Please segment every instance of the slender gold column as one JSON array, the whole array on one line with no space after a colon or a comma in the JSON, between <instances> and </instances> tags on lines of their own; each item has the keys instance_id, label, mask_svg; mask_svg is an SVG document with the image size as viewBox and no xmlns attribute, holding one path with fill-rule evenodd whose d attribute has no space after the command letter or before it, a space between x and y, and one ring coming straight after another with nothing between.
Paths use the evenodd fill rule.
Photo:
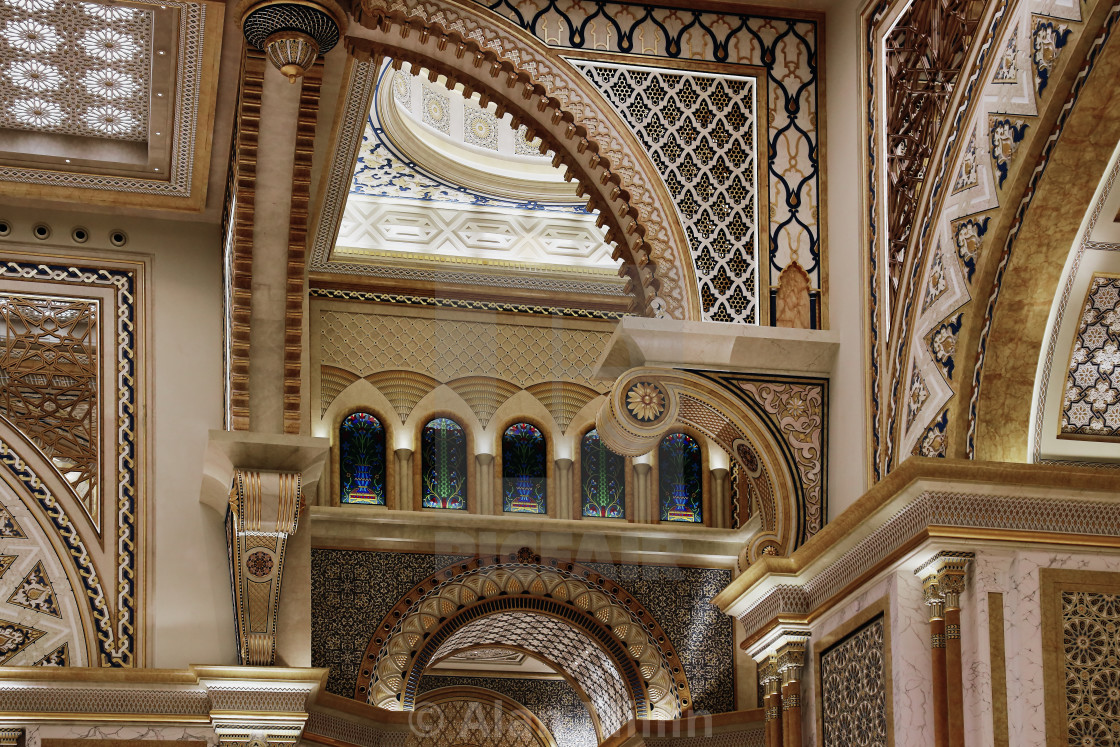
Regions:
<instances>
[{"instance_id":1,"label":"slender gold column","mask_svg":"<svg viewBox=\"0 0 1120 747\"><path fill-rule=\"evenodd\" d=\"M764 703L765 743L767 747L782 747L782 723L783 713L782 708L781 681L777 663L777 657L772 655L764 663L759 665L759 678L764 688Z\"/></svg>"},{"instance_id":2,"label":"slender gold column","mask_svg":"<svg viewBox=\"0 0 1120 747\"><path fill-rule=\"evenodd\" d=\"M946 678L948 717L948 742L951 747L964 747L963 674L960 595L964 592L968 557L956 559L944 559L938 571L938 584L944 597Z\"/></svg>"},{"instance_id":3,"label":"slender gold column","mask_svg":"<svg viewBox=\"0 0 1120 747\"><path fill-rule=\"evenodd\" d=\"M935 746L940 747L947 747L948 711L946 678L944 600L937 582L937 573L930 573L923 578L923 592L928 611L930 628L932 675L933 713Z\"/></svg>"},{"instance_id":4,"label":"slender gold column","mask_svg":"<svg viewBox=\"0 0 1120 747\"><path fill-rule=\"evenodd\" d=\"M807 637L798 637L788 641L779 648L778 657L778 666L782 679L781 697L783 740L784 747L802 747L801 681L803 669Z\"/></svg>"},{"instance_id":5,"label":"slender gold column","mask_svg":"<svg viewBox=\"0 0 1120 747\"><path fill-rule=\"evenodd\" d=\"M923 579L923 592L929 611L931 639L934 733L937 747L964 747L963 686L963 667L961 641L961 619L960 596L964 589L967 566L974 552L938 552L914 572Z\"/></svg>"}]
</instances>

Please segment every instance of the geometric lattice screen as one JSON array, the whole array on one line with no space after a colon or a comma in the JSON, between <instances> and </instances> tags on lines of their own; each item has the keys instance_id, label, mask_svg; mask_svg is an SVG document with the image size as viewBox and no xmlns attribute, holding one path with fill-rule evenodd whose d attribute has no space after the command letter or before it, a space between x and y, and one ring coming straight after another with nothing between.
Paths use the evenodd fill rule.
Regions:
<instances>
[{"instance_id":1,"label":"geometric lattice screen","mask_svg":"<svg viewBox=\"0 0 1120 747\"><path fill-rule=\"evenodd\" d=\"M149 105L154 11L124 6L110 6L70 0L0 0L0 59L5 63L0 69L0 127L121 140L146 141Z\"/></svg>"},{"instance_id":2,"label":"geometric lattice screen","mask_svg":"<svg viewBox=\"0 0 1120 747\"><path fill-rule=\"evenodd\" d=\"M749 77L693 74L680 71L576 60L568 60L599 89L638 138L657 167L682 219L695 265L704 320L754 323L758 321L757 241L758 207L755 121L756 99L755 79Z\"/></svg>"}]
</instances>

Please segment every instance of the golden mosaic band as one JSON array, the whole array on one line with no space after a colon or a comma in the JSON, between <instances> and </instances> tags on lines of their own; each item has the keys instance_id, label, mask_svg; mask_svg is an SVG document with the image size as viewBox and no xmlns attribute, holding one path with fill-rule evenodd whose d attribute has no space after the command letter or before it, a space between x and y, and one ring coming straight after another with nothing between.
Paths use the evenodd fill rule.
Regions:
<instances>
[{"instance_id":1,"label":"golden mosaic band","mask_svg":"<svg viewBox=\"0 0 1120 747\"><path fill-rule=\"evenodd\" d=\"M961 637L961 631L959 625L950 624L946 626L946 638L950 640L959 640Z\"/></svg>"},{"instance_id":2,"label":"golden mosaic band","mask_svg":"<svg viewBox=\"0 0 1120 747\"><path fill-rule=\"evenodd\" d=\"M931 648L936 649L944 649L946 646L946 636L942 634L933 634L931 637Z\"/></svg>"}]
</instances>

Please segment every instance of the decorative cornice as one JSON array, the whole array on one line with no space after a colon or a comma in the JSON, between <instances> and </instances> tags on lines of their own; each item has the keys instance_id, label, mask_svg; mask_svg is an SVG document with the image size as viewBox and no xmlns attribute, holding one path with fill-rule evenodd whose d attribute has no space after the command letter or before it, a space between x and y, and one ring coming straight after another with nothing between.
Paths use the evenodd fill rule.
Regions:
<instances>
[{"instance_id":1,"label":"decorative cornice","mask_svg":"<svg viewBox=\"0 0 1120 747\"><path fill-rule=\"evenodd\" d=\"M309 292L310 298L318 298L355 301L370 303L396 303L416 306L509 312L526 314L580 318L616 320L625 316L625 312L570 308L554 306L509 303L470 299L438 298L395 293L383 293L351 289L324 287L312 287Z\"/></svg>"},{"instance_id":2,"label":"decorative cornice","mask_svg":"<svg viewBox=\"0 0 1120 747\"><path fill-rule=\"evenodd\" d=\"M914 459L894 472L855 505L789 558L764 558L738 578L714 600L724 611L737 616L745 627L748 645L753 647L760 637L777 625L799 620L803 625L827 611L833 604L929 538L950 541L1000 540L1119 547L1120 505L1116 476L1087 469L1077 470L1027 466L1015 467L949 460ZM959 485L962 479L970 479L976 492L947 491L938 488ZM959 562L946 555L943 559L950 571L959 567Z\"/></svg>"}]
</instances>

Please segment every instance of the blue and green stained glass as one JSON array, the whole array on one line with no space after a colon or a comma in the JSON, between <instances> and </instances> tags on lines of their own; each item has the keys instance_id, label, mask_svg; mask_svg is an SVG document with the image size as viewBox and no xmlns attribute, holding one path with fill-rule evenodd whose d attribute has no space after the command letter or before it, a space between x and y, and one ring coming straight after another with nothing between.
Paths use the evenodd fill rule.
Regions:
<instances>
[{"instance_id":1,"label":"blue and green stained glass","mask_svg":"<svg viewBox=\"0 0 1120 747\"><path fill-rule=\"evenodd\" d=\"M373 414L361 412L349 415L342 423L339 430L341 503L386 505L386 442L384 426Z\"/></svg>"},{"instance_id":2,"label":"blue and green stained glass","mask_svg":"<svg viewBox=\"0 0 1120 747\"><path fill-rule=\"evenodd\" d=\"M467 510L467 470L466 433L459 424L449 418L436 418L425 425L421 434L421 459L422 505L426 508Z\"/></svg>"},{"instance_id":3,"label":"blue and green stained glass","mask_svg":"<svg viewBox=\"0 0 1120 747\"><path fill-rule=\"evenodd\" d=\"M702 461L700 445L694 438L682 433L667 435L660 443L658 454L660 521L702 523Z\"/></svg>"},{"instance_id":4,"label":"blue and green stained glass","mask_svg":"<svg viewBox=\"0 0 1120 747\"><path fill-rule=\"evenodd\" d=\"M594 428L583 437L580 451L581 477L582 514L585 517L612 518L625 518L625 458L609 450L602 441Z\"/></svg>"},{"instance_id":5,"label":"blue and green stained glass","mask_svg":"<svg viewBox=\"0 0 1120 747\"><path fill-rule=\"evenodd\" d=\"M527 423L517 423L506 430L502 438L502 465L503 507L505 512L543 514L547 512L546 499L547 471L545 438L539 429Z\"/></svg>"}]
</instances>

